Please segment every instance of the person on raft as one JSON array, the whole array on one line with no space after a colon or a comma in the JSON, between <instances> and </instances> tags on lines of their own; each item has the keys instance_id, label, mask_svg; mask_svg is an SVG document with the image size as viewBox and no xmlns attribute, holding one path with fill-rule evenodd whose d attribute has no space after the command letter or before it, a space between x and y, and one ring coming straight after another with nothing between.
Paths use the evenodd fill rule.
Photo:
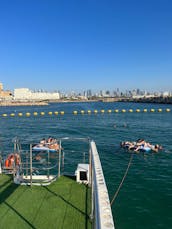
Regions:
<instances>
[{"instance_id":1,"label":"person on raft","mask_svg":"<svg viewBox=\"0 0 172 229\"><path fill-rule=\"evenodd\" d=\"M143 151L152 151L157 153L158 151L162 149L162 146L158 144L156 144L154 145L148 142L147 142L143 139L139 139L135 142L126 141L121 143L121 147L126 148L129 150L132 150L136 152Z\"/></svg>"}]
</instances>

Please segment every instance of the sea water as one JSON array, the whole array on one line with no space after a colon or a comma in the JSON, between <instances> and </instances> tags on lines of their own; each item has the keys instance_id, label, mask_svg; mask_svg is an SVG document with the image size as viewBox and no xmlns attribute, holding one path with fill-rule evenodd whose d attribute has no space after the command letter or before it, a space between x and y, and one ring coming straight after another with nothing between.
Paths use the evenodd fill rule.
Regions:
<instances>
[{"instance_id":1,"label":"sea water","mask_svg":"<svg viewBox=\"0 0 172 229\"><path fill-rule=\"evenodd\" d=\"M172 109L171 105L156 104L122 103L87 102L83 103L75 102L77 103L55 103L47 106L19 107L0 107L0 143L3 149L9 148L9 144L16 135L22 141L37 142L42 138L50 136L59 137L88 137L95 140L102 164L110 198L112 199L123 177L129 162L131 154L120 147L120 142L126 140L135 141L140 137L153 144L157 143L163 145L163 150L157 154L153 153L145 154L141 153L133 155L132 162L127 175L118 195L112 206L112 210L116 229L172 229L172 112L165 111L168 108ZM47 115L51 112L58 111L59 115ZM32 116L26 117L25 112L30 112ZM15 113L15 117L9 117L10 113ZM23 117L18 117L19 112L23 113ZM9 115L6 118L1 116L5 113ZM85 114L80 114L81 109L85 111ZM77 115L73 115L73 111L78 111ZM33 116L33 112L38 112L37 116ZM44 116L40 116L40 112L45 112ZM158 113L159 107L164 111ZM115 109L119 109L118 113L113 112ZM97 114L93 113L95 109L99 112ZM64 115L60 115L60 111L64 111ZM155 109L155 112L150 112L150 109ZM127 112L120 112L125 108ZM87 114L89 109L92 114ZM144 108L149 111L143 112ZM128 111L133 108L133 112ZM140 108L140 112L135 111ZM104 109L105 113L100 112ZM107 113L110 109L112 112Z\"/></svg>"}]
</instances>

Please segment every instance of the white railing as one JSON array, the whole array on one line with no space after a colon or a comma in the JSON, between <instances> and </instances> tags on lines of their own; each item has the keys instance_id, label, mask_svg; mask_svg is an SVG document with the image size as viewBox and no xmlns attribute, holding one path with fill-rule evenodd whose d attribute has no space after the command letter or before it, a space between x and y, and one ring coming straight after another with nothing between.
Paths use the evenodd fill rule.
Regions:
<instances>
[{"instance_id":1,"label":"white railing","mask_svg":"<svg viewBox=\"0 0 172 229\"><path fill-rule=\"evenodd\" d=\"M92 193L92 211L91 215L93 219L93 228L98 229L114 229L114 223L110 204L108 192L101 164L97 150L96 145L94 141L90 142L91 163Z\"/></svg>"}]
</instances>

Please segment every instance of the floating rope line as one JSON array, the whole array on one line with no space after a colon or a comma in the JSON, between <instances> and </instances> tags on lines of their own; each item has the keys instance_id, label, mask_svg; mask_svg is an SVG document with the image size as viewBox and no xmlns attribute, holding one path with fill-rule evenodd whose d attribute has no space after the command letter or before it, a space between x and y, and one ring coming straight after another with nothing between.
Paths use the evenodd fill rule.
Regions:
<instances>
[{"instance_id":1,"label":"floating rope line","mask_svg":"<svg viewBox=\"0 0 172 229\"><path fill-rule=\"evenodd\" d=\"M50 116L57 116L62 115L60 116L67 115L81 115L88 114L86 115L97 114L109 114L118 113L116 114L125 113L135 113L133 112L140 113L148 113L148 112L152 113L159 112L157 113L168 112L166 113L171 112L171 109L168 108L164 109L160 108L158 109L150 108L148 109L144 108L146 109L112 109L104 110L106 109L96 110L75 110L70 112L62 111L42 111L40 112L36 111L32 113L32 112L27 111L23 113L23 112L16 113L18 112L10 113L11 114L7 113L0 114L0 117L30 117L34 116L37 117L42 116L42 117L47 115Z\"/></svg>"},{"instance_id":2,"label":"floating rope line","mask_svg":"<svg viewBox=\"0 0 172 229\"><path fill-rule=\"evenodd\" d=\"M132 161L133 157L133 152L130 157L130 158L127 168L123 177L119 186L118 187L118 188L113 197L110 204L111 204L111 207L116 198L122 186L127 175Z\"/></svg>"}]
</instances>

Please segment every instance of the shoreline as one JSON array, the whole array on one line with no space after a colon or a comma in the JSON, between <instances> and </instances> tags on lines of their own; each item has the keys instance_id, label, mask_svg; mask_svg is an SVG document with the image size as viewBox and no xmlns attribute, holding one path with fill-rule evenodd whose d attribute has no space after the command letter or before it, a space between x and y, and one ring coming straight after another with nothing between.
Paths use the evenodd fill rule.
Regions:
<instances>
[{"instance_id":1,"label":"shoreline","mask_svg":"<svg viewBox=\"0 0 172 229\"><path fill-rule=\"evenodd\" d=\"M15 100L9 101L0 101L0 107L15 106L46 106L50 104L51 103L77 103L81 102L82 103L101 102L110 103L119 102L138 103L142 103L161 104L172 104L172 97L168 98L153 98L145 99L147 98L140 99L122 98L107 98L99 99L81 100L66 100L62 99L58 100L52 100L34 101L13 101Z\"/></svg>"},{"instance_id":2,"label":"shoreline","mask_svg":"<svg viewBox=\"0 0 172 229\"><path fill-rule=\"evenodd\" d=\"M46 102L39 102L41 101L37 102L36 101L24 102L18 102L20 101L13 102L15 101L11 102L3 101L4 102L0 102L0 107L5 106L45 106L50 104Z\"/></svg>"}]
</instances>

